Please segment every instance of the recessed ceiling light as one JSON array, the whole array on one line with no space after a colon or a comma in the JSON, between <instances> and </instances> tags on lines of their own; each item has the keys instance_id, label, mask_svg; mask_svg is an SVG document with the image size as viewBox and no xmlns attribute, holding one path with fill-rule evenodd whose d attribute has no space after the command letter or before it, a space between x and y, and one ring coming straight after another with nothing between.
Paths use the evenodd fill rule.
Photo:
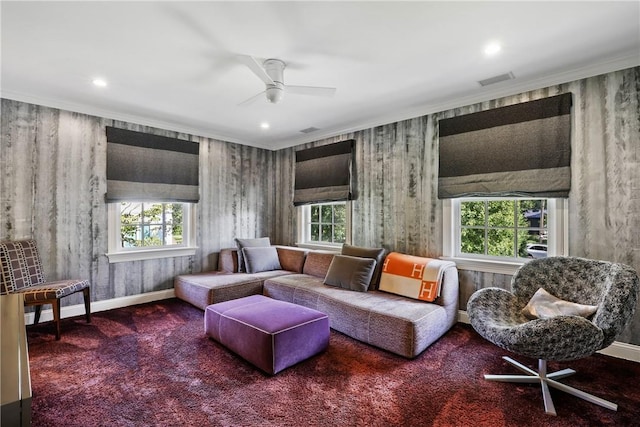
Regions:
<instances>
[{"instance_id":1,"label":"recessed ceiling light","mask_svg":"<svg viewBox=\"0 0 640 427\"><path fill-rule=\"evenodd\" d=\"M261 128L264 129L269 129L270 127L269 123L265 122L262 122L260 125Z\"/></svg>"},{"instance_id":2,"label":"recessed ceiling light","mask_svg":"<svg viewBox=\"0 0 640 427\"><path fill-rule=\"evenodd\" d=\"M104 79L100 78L96 78L92 80L92 83L96 86L101 87L105 87L107 86L107 82Z\"/></svg>"},{"instance_id":3,"label":"recessed ceiling light","mask_svg":"<svg viewBox=\"0 0 640 427\"><path fill-rule=\"evenodd\" d=\"M492 56L496 54L501 51L501 46L500 44L496 42L492 42L485 46L484 53L489 56Z\"/></svg>"}]
</instances>

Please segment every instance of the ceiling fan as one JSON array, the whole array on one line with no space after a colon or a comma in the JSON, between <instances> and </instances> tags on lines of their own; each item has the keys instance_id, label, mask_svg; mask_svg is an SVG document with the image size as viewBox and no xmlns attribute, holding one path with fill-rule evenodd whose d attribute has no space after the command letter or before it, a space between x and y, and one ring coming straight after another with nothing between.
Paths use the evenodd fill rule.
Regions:
<instances>
[{"instance_id":1,"label":"ceiling fan","mask_svg":"<svg viewBox=\"0 0 640 427\"><path fill-rule=\"evenodd\" d=\"M265 94L268 102L275 104L281 101L284 95L284 92L305 95L332 97L335 93L337 88L326 87L285 85L283 74L286 64L282 60L276 59L267 59L261 64L254 57L240 54L239 58L253 73L265 83L266 87L265 91L253 96L238 105L245 105L253 103Z\"/></svg>"}]
</instances>

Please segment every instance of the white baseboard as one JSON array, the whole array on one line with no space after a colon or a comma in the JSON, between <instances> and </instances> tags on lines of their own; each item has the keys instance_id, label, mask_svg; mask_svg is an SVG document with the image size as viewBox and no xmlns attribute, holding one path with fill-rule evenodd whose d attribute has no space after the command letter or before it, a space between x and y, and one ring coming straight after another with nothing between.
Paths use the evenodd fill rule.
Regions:
<instances>
[{"instance_id":1,"label":"white baseboard","mask_svg":"<svg viewBox=\"0 0 640 427\"><path fill-rule=\"evenodd\" d=\"M597 352L602 354L614 357L628 360L640 363L640 346L619 342L615 342L609 346Z\"/></svg>"},{"instance_id":2,"label":"white baseboard","mask_svg":"<svg viewBox=\"0 0 640 427\"><path fill-rule=\"evenodd\" d=\"M175 297L175 293L174 288L166 290L158 291L135 295L122 297L94 302L91 303L91 311L92 313L130 306ZM62 306L60 314L62 318L78 316L85 316L85 310L84 304L69 306ZM51 308L47 310L42 310L40 320L41 322L53 320L53 312ZM25 322L28 326L34 322L34 312L25 313Z\"/></svg>"},{"instance_id":3,"label":"white baseboard","mask_svg":"<svg viewBox=\"0 0 640 427\"><path fill-rule=\"evenodd\" d=\"M615 342L608 347L597 352L602 354L631 361L640 363L640 346L633 345L627 343ZM460 310L458 312L458 321L463 323L470 324L469 319L466 311Z\"/></svg>"}]
</instances>

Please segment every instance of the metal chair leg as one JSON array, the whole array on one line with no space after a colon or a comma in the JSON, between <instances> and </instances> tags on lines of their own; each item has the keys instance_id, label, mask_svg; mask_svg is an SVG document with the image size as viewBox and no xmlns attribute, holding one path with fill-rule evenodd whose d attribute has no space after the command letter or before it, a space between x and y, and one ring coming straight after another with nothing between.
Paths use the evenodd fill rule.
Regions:
<instances>
[{"instance_id":1,"label":"metal chair leg","mask_svg":"<svg viewBox=\"0 0 640 427\"><path fill-rule=\"evenodd\" d=\"M538 360L538 372L535 371L508 357L504 356L503 359L528 375L484 375L486 380L503 382L526 383L534 383L539 382L542 390L545 412L550 415L557 415L550 393L549 387L557 389L590 402L617 412L617 404L613 403L567 385L555 380L566 377L575 373L573 369L565 369L547 374L547 361L542 359Z\"/></svg>"}]
</instances>

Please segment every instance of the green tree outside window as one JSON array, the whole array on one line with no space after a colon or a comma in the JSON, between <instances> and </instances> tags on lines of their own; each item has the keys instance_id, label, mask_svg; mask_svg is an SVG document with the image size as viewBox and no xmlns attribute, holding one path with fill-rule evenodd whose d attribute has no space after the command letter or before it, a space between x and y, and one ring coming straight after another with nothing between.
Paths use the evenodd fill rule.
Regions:
<instances>
[{"instance_id":1,"label":"green tree outside window","mask_svg":"<svg viewBox=\"0 0 640 427\"><path fill-rule=\"evenodd\" d=\"M183 205L179 203L149 203L121 202L121 241L122 247L154 247L170 245L180 245L183 241Z\"/></svg>"},{"instance_id":2,"label":"green tree outside window","mask_svg":"<svg viewBox=\"0 0 640 427\"><path fill-rule=\"evenodd\" d=\"M494 200L465 200L460 202L460 252L464 254L485 255L501 257L527 257L527 245L533 243L547 243L546 200L514 199L508 200L504 199Z\"/></svg>"}]
</instances>

